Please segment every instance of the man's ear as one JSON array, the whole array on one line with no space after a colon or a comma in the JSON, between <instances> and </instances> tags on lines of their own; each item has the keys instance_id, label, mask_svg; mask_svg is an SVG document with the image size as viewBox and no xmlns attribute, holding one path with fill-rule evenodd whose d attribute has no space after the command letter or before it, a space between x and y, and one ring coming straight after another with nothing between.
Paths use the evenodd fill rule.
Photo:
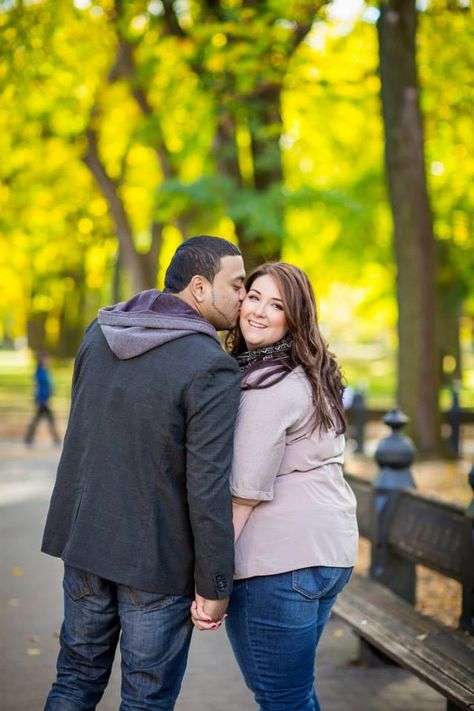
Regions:
<instances>
[{"instance_id":1,"label":"man's ear","mask_svg":"<svg viewBox=\"0 0 474 711\"><path fill-rule=\"evenodd\" d=\"M199 275L194 275L189 283L189 288L192 295L198 304L204 302L206 288L209 283L203 276Z\"/></svg>"}]
</instances>

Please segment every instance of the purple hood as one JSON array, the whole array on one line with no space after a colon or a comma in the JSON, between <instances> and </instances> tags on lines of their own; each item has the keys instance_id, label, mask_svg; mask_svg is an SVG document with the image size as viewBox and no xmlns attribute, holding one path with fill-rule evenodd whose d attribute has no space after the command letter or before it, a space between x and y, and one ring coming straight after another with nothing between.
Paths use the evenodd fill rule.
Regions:
<instances>
[{"instance_id":1,"label":"purple hood","mask_svg":"<svg viewBox=\"0 0 474 711\"><path fill-rule=\"evenodd\" d=\"M127 301L100 309L98 313L98 322L110 348L117 357L123 360L135 357L166 343L194 333L203 333L220 342L214 327L191 307L178 297L155 289L151 289L137 294Z\"/></svg>"}]
</instances>

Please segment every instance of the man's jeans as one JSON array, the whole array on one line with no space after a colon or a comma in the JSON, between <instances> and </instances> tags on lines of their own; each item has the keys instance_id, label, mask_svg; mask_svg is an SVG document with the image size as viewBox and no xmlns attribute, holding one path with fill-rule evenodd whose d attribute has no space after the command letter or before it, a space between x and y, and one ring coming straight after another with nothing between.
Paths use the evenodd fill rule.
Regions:
<instances>
[{"instance_id":1,"label":"man's jeans","mask_svg":"<svg viewBox=\"0 0 474 711\"><path fill-rule=\"evenodd\" d=\"M247 685L253 692L261 711L319 711L319 705L314 687L314 669L316 648L337 596L349 580L353 568L341 568L316 566L277 575L257 577L235 581L228 611L226 626L231 644Z\"/></svg>"},{"instance_id":2,"label":"man's jeans","mask_svg":"<svg viewBox=\"0 0 474 711\"><path fill-rule=\"evenodd\" d=\"M65 565L64 586L65 616L60 638L61 646L57 664L57 677L46 702L45 711L93 711L101 698L108 681L119 636L122 661L122 696L121 711L158 710L172 711L179 692L186 665L192 628L189 610L193 598L145 592L108 581L99 576Z\"/></svg>"}]
</instances>

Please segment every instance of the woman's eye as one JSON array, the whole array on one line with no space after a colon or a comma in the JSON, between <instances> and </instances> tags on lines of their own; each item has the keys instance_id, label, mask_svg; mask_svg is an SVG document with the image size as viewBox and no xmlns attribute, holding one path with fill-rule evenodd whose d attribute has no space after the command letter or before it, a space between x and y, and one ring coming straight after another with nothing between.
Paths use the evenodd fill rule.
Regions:
<instances>
[{"instance_id":1,"label":"woman's eye","mask_svg":"<svg viewBox=\"0 0 474 711\"><path fill-rule=\"evenodd\" d=\"M258 300L258 297L254 294L250 294L246 297L250 300Z\"/></svg>"},{"instance_id":2,"label":"woman's eye","mask_svg":"<svg viewBox=\"0 0 474 711\"><path fill-rule=\"evenodd\" d=\"M282 305L276 303L272 305L278 310L281 311L283 311L283 309Z\"/></svg>"}]
</instances>

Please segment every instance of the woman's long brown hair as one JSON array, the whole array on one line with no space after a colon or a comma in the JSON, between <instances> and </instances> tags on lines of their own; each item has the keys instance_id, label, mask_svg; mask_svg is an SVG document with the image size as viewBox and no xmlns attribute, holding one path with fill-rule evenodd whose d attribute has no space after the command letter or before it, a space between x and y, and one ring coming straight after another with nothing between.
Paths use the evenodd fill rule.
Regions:
<instances>
[{"instance_id":1,"label":"woman's long brown hair","mask_svg":"<svg viewBox=\"0 0 474 711\"><path fill-rule=\"evenodd\" d=\"M245 285L247 292L258 277L268 275L275 281L282 295L284 312L288 323L288 332L292 339L292 357L295 362L303 367L311 385L315 410L315 425L327 430L334 427L338 434L345 432L346 423L342 401L344 387L342 373L334 355L330 351L319 330L315 297L313 289L307 276L299 267L283 262L264 264L256 269L248 276ZM248 349L238 325L226 338L226 345L231 354L236 356Z\"/></svg>"}]
</instances>

